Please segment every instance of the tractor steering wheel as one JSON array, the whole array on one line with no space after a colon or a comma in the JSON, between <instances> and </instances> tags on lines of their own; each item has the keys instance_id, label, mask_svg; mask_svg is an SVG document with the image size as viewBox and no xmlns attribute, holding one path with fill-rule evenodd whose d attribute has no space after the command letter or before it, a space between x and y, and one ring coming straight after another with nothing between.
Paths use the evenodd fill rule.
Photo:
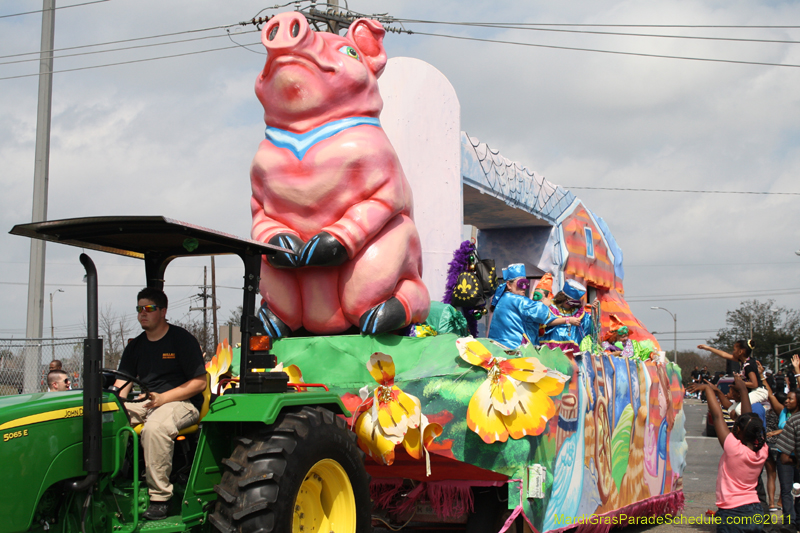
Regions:
<instances>
[{"instance_id":1,"label":"tractor steering wheel","mask_svg":"<svg viewBox=\"0 0 800 533\"><path fill-rule=\"evenodd\" d=\"M122 402L138 403L147 400L150 391L146 384L138 379L123 372L110 369L101 369L102 374L112 376L116 379L126 380L126 383L122 387L118 388L112 386L104 390L114 393L119 399ZM141 397L131 400L123 397L118 393L127 386L132 383L138 385L141 391Z\"/></svg>"}]
</instances>

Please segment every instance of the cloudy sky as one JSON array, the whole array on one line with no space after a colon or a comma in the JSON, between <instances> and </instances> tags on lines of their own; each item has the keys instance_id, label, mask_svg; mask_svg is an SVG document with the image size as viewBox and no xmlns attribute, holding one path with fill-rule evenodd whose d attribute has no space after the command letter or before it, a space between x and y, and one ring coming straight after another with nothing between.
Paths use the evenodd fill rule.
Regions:
<instances>
[{"instance_id":1,"label":"cloudy sky","mask_svg":"<svg viewBox=\"0 0 800 533\"><path fill-rule=\"evenodd\" d=\"M800 161L800 3L767 1L577 1L571 2L351 1L348 7L363 13L386 13L397 18L429 21L541 24L533 30L405 22L414 35L389 33L384 41L390 57L407 56L425 60L447 75L460 98L463 130L557 184L568 187L608 223L625 255L626 293L635 314L672 349L672 318L650 306L663 306L678 315L679 349L691 348L724 325L725 313L747 298L774 298L779 305L800 309ZM112 0L56 10L55 47L57 51L54 80L48 218L119 214L161 214L239 235L250 234L248 166L263 135L262 110L253 93L254 80L265 62L260 44L249 51L233 43L223 27L248 19L270 5L254 1ZM29 241L6 234L15 223L30 222L38 83L36 74L39 45L41 14L9 16L42 8L39 0L5 0L0 7L0 136L0 338L25 336ZM48 244L44 329L49 334L49 293L63 289L54 296L55 336L82 336L85 296L78 249ZM134 295L144 281L140 262L93 253L100 272L100 299L109 309L135 325ZM167 281L172 318L185 319L203 278L202 262L171 265ZM235 259L217 261L221 320L240 302L241 267ZM580 187L796 193L759 195L584 190ZM685 60L603 53L598 50L784 65L780 66ZM231 34L240 45L259 42L250 25ZM79 4L84 0L59 0L58 7ZM483 42L476 39L525 43L531 46ZM457 39L419 34L432 33L473 39ZM169 34L156 39L128 40Z\"/></svg>"}]
</instances>

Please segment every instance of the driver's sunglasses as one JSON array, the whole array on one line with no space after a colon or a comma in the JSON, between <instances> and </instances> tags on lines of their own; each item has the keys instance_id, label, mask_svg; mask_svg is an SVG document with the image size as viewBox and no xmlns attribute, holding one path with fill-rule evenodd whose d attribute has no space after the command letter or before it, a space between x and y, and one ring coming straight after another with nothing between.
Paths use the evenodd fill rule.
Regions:
<instances>
[{"instance_id":1,"label":"driver's sunglasses","mask_svg":"<svg viewBox=\"0 0 800 533\"><path fill-rule=\"evenodd\" d=\"M68 385L70 384L70 380L69 378L65 378L63 381L64 383Z\"/></svg>"},{"instance_id":2,"label":"driver's sunglasses","mask_svg":"<svg viewBox=\"0 0 800 533\"><path fill-rule=\"evenodd\" d=\"M516 285L517 289L524 291L528 290L530 286L530 281L527 279L522 278L524 279L519 279L516 281Z\"/></svg>"},{"instance_id":3,"label":"driver's sunglasses","mask_svg":"<svg viewBox=\"0 0 800 533\"><path fill-rule=\"evenodd\" d=\"M153 305L149 305L141 306L137 305L136 308L137 313L141 313L143 311L149 312L153 312L159 309L159 306Z\"/></svg>"}]
</instances>

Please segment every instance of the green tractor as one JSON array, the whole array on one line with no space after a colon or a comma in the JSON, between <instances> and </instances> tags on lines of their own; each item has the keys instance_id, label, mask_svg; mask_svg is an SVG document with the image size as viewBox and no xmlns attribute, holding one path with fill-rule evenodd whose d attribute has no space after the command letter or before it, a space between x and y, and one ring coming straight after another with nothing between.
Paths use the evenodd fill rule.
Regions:
<instances>
[{"instance_id":1,"label":"green tractor","mask_svg":"<svg viewBox=\"0 0 800 533\"><path fill-rule=\"evenodd\" d=\"M277 364L266 332L255 314L262 256L288 250L157 216L81 218L17 225L10 233L144 260L148 287L163 288L165 268L175 257L235 254L244 262L243 316L241 326L241 364L239 385L212 400L208 389L201 421L176 443L172 477L175 490L167 520L144 521L139 518L149 503L136 429L130 426L124 399L108 388L120 376L147 392L147 384L101 367L102 339L98 338L97 273L93 261L84 253L80 258L87 275L87 337L84 342L84 389L58 393L37 393L0 397L0 462L3 482L0 488L0 533L33 531L127 533L142 530L167 533L183 531L345 533L362 532L371 530L369 481L356 440L339 415L349 415L338 396L325 390L298 392L289 386L286 373L268 371Z\"/></svg>"}]
</instances>

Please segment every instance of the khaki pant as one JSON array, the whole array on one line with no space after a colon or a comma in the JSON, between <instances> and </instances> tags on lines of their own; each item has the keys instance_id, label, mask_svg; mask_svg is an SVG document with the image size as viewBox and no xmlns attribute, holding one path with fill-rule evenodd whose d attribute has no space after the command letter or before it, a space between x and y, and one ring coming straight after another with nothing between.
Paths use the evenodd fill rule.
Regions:
<instances>
[{"instance_id":1,"label":"khaki pant","mask_svg":"<svg viewBox=\"0 0 800 533\"><path fill-rule=\"evenodd\" d=\"M169 500L172 495L172 484L168 481L172 470L172 458L174 447L174 440L180 430L196 423L199 419L199 411L189 401L171 402L157 408L148 410L144 406L146 402L125 404L131 420L131 425L135 427L141 423L145 423L141 433L141 440L144 451L144 457L146 468L146 478L151 501L162 502Z\"/></svg>"}]
</instances>

